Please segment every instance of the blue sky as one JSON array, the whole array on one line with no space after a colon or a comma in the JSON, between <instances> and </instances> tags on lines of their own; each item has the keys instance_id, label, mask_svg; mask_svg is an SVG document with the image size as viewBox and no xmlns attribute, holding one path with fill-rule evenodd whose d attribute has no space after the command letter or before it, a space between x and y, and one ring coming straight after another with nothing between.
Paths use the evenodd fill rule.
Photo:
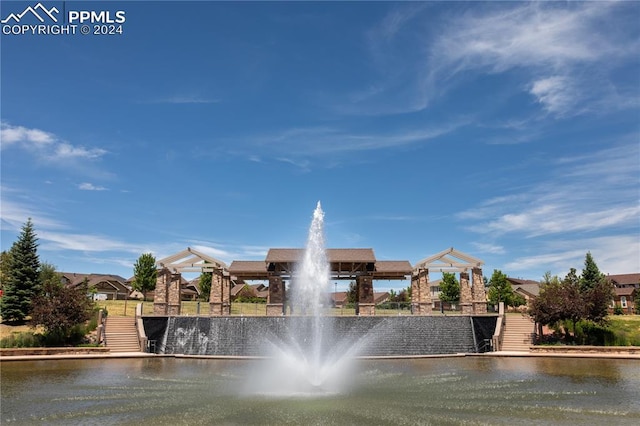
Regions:
<instances>
[{"instance_id":1,"label":"blue sky","mask_svg":"<svg viewBox=\"0 0 640 426\"><path fill-rule=\"evenodd\" d=\"M8 250L28 216L32 218L40 241L39 256L62 271L108 273L131 277L133 263L141 253L151 251L158 259L192 246L223 261L263 259L269 247L302 247L317 200L324 206L327 246L373 248L378 259L416 262L450 247L485 260L484 275L498 268L510 276L539 280L546 271L563 276L573 267L582 270L585 253L590 250L603 273L640 272L640 2L405 2L276 2L246 3L202 2L68 2L41 2L61 10L125 11L122 35L1 35L1 247ZM2 2L0 12L3 19L38 2ZM403 287L406 283L383 282L376 288Z\"/></svg>"}]
</instances>

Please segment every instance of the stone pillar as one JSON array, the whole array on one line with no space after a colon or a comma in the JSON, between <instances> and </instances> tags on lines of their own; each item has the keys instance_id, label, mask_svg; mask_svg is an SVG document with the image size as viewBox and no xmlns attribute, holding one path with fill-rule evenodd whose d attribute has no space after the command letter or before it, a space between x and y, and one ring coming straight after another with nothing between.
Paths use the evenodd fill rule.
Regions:
<instances>
[{"instance_id":1,"label":"stone pillar","mask_svg":"<svg viewBox=\"0 0 640 426\"><path fill-rule=\"evenodd\" d=\"M429 284L429 269L419 269L417 273L412 276L412 307L414 315L429 315L432 311L432 302Z\"/></svg>"},{"instance_id":2,"label":"stone pillar","mask_svg":"<svg viewBox=\"0 0 640 426\"><path fill-rule=\"evenodd\" d=\"M230 296L231 286L231 278L228 272L224 271L222 278L222 314L227 316L231 315L231 300Z\"/></svg>"},{"instance_id":3,"label":"stone pillar","mask_svg":"<svg viewBox=\"0 0 640 426\"><path fill-rule=\"evenodd\" d=\"M472 280L473 284L472 288L473 300L473 310L474 314L487 314L487 304L485 288L482 276L482 269L478 268L472 268Z\"/></svg>"},{"instance_id":4,"label":"stone pillar","mask_svg":"<svg viewBox=\"0 0 640 426\"><path fill-rule=\"evenodd\" d=\"M172 273L170 277L170 284L169 284L167 297L168 305L167 314L175 316L176 315L180 315L181 293L181 273Z\"/></svg>"},{"instance_id":5,"label":"stone pillar","mask_svg":"<svg viewBox=\"0 0 640 426\"><path fill-rule=\"evenodd\" d=\"M469 282L469 274L466 272L460 272L460 303L462 314L473 314L473 302L472 291Z\"/></svg>"},{"instance_id":6,"label":"stone pillar","mask_svg":"<svg viewBox=\"0 0 640 426\"><path fill-rule=\"evenodd\" d=\"M157 277L156 284L154 292L154 315L167 315L167 299L168 289L171 278L171 273L167 268L163 268L157 272Z\"/></svg>"},{"instance_id":7,"label":"stone pillar","mask_svg":"<svg viewBox=\"0 0 640 426\"><path fill-rule=\"evenodd\" d=\"M371 316L375 315L375 301L373 288L372 277L370 276L359 276L356 278L358 302L359 315L366 316Z\"/></svg>"},{"instance_id":8,"label":"stone pillar","mask_svg":"<svg viewBox=\"0 0 640 426\"><path fill-rule=\"evenodd\" d=\"M277 276L269 276L269 292L267 304L266 311L267 316L280 316L284 315L285 290L285 286L281 277Z\"/></svg>"},{"instance_id":9,"label":"stone pillar","mask_svg":"<svg viewBox=\"0 0 640 426\"><path fill-rule=\"evenodd\" d=\"M212 272L211 287L209 300L210 308L209 316L220 316L224 315L223 303L224 293L223 275L223 271L219 270L215 270Z\"/></svg>"}]
</instances>

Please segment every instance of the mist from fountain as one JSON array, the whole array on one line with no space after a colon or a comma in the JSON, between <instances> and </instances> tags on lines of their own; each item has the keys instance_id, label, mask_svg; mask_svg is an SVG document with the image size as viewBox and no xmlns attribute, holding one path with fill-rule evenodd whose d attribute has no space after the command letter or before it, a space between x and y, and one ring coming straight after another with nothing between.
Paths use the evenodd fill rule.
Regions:
<instances>
[{"instance_id":1,"label":"mist from fountain","mask_svg":"<svg viewBox=\"0 0 640 426\"><path fill-rule=\"evenodd\" d=\"M331 304L330 266L326 256L324 229L324 214L320 201L318 201L309 230L304 254L295 271L288 289L291 295L291 306L293 313L285 338L277 338L273 335L269 340L271 355L265 366L261 365L254 376L256 379L250 386L249 392L279 397L330 395L346 391L355 368L353 361L363 341L342 341L335 335L332 316L325 315Z\"/></svg>"}]
</instances>

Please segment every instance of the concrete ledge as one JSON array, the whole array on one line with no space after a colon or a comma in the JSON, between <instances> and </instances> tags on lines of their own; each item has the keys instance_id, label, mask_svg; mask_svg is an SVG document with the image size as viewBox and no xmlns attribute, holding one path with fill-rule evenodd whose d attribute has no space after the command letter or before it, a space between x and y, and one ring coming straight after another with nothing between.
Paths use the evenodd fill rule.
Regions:
<instances>
[{"instance_id":1,"label":"concrete ledge","mask_svg":"<svg viewBox=\"0 0 640 426\"><path fill-rule=\"evenodd\" d=\"M49 348L35 347L33 348L0 348L0 356L4 357L7 356L19 356L42 355L58 355L81 354L98 354L109 353L110 349L106 347L67 347Z\"/></svg>"},{"instance_id":2,"label":"concrete ledge","mask_svg":"<svg viewBox=\"0 0 640 426\"><path fill-rule=\"evenodd\" d=\"M530 352L535 353L580 354L591 354L595 353L602 354L640 354L640 347L636 346L579 346L551 345L547 346L543 345L537 345L535 346L530 346Z\"/></svg>"}]
</instances>

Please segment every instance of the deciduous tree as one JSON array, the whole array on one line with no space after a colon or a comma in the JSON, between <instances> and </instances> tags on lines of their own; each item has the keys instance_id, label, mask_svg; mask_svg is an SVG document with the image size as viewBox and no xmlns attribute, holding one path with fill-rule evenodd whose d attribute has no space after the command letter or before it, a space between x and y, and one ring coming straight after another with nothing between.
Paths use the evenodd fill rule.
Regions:
<instances>
[{"instance_id":1,"label":"deciduous tree","mask_svg":"<svg viewBox=\"0 0 640 426\"><path fill-rule=\"evenodd\" d=\"M49 341L63 344L68 343L75 327L90 319L94 304L87 294L88 290L86 285L82 284L74 288L64 286L59 280L49 279L44 282L43 293L33 298L31 314L31 326L42 326Z\"/></svg>"},{"instance_id":2,"label":"deciduous tree","mask_svg":"<svg viewBox=\"0 0 640 426\"><path fill-rule=\"evenodd\" d=\"M212 272L202 272L199 278L198 283L198 287L200 291L199 299L205 301L209 301L211 289L212 279Z\"/></svg>"},{"instance_id":3,"label":"deciduous tree","mask_svg":"<svg viewBox=\"0 0 640 426\"><path fill-rule=\"evenodd\" d=\"M143 253L138 259L134 265L134 279L132 283L133 289L143 293L144 299L146 302L146 294L147 292L155 289L157 278L156 258L150 253Z\"/></svg>"},{"instance_id":4,"label":"deciduous tree","mask_svg":"<svg viewBox=\"0 0 640 426\"><path fill-rule=\"evenodd\" d=\"M491 279L489 280L488 299L493 304L497 304L504 301L505 305L513 306L514 300L514 293L512 287L505 274L496 269L493 273Z\"/></svg>"},{"instance_id":5,"label":"deciduous tree","mask_svg":"<svg viewBox=\"0 0 640 426\"><path fill-rule=\"evenodd\" d=\"M442 302L455 302L459 301L460 297L460 284L456 278L455 273L447 272L443 272L443 276L442 280L440 284L440 292L439 297Z\"/></svg>"}]
</instances>

